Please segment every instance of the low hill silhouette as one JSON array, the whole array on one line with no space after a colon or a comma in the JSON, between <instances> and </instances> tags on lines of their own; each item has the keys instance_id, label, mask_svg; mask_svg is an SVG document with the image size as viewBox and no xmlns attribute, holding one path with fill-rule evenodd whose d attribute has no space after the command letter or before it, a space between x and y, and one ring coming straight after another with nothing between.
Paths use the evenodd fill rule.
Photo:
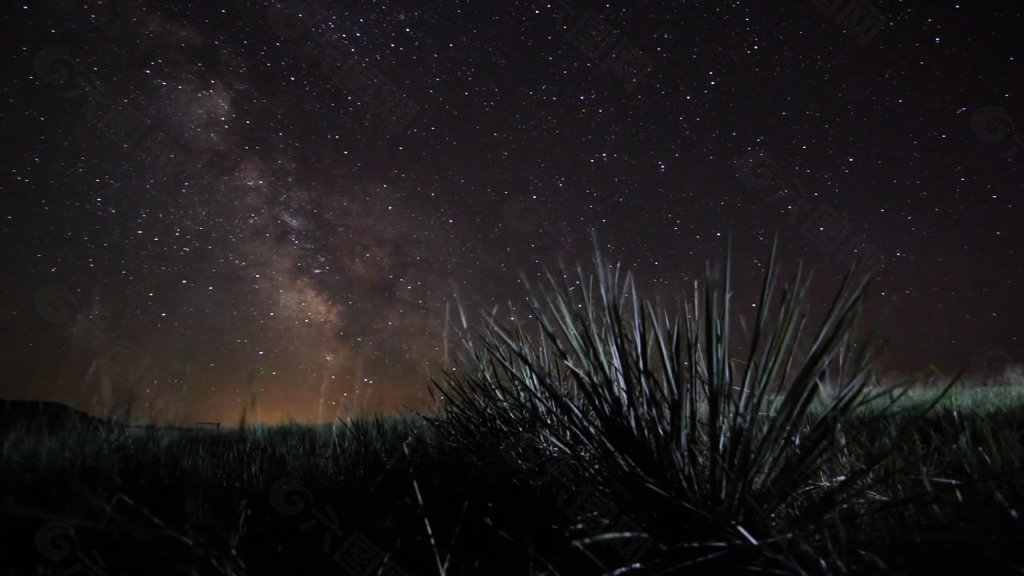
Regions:
<instances>
[{"instance_id":1,"label":"low hill silhouette","mask_svg":"<svg viewBox=\"0 0 1024 576\"><path fill-rule=\"evenodd\" d=\"M15 433L50 433L63 431L112 429L120 425L104 420L82 411L61 403L48 401L12 400L0 400L0 435Z\"/></svg>"}]
</instances>

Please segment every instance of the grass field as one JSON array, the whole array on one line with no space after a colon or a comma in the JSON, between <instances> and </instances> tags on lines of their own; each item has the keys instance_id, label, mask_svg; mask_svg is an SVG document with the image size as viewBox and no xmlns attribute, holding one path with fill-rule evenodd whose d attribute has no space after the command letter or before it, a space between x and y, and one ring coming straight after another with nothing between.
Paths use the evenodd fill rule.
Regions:
<instances>
[{"instance_id":1,"label":"grass field","mask_svg":"<svg viewBox=\"0 0 1024 576\"><path fill-rule=\"evenodd\" d=\"M4 499L0 524L0 563L9 574L405 574L426 575L727 574L745 572L804 574L1024 574L1024 378L1018 365L983 380L950 378L886 383L873 376L870 346L853 349L855 320L867 285L853 280L803 347L799 277L778 295L767 276L745 368L729 367L728 305L729 277L719 286L713 275L685 312L674 317L652 308L597 259L596 289L575 291L578 303L556 284L535 302L536 325L502 326L487 318L483 339L465 338L459 369L433 385L444 406L432 414L353 421L332 426L252 426L222 430L111 429L8 431L0 448L0 479Z\"/></svg>"},{"instance_id":2,"label":"grass field","mask_svg":"<svg viewBox=\"0 0 1024 576\"><path fill-rule=\"evenodd\" d=\"M396 418L335 427L287 426L216 431L68 432L49 436L11 435L4 440L0 461L5 498L0 549L10 574L63 574L75 567L101 574L170 574L543 574L599 574L635 562L640 574L655 573L679 542L637 540L578 546L573 543L619 524L653 532L656 522L673 522L586 481L584 472L541 457L514 457L507 439L475 438L494 449L469 452L446 441L420 418ZM1019 516L1024 505L1024 382L1014 386L964 391L915 425L896 450L894 470L885 471L846 517L824 518L819 530L834 542L808 540L788 552L802 558L801 546L822 546L856 573L971 574L1022 573L1024 525ZM737 551L722 556L727 565L762 565L787 547L760 555L735 544ZM866 418L861 424L864 439L885 436L891 424ZM702 547L708 555L726 547L710 528ZM668 573L714 572L725 569L711 559L703 570L700 564ZM806 572L840 572L834 567L802 566ZM777 570L799 573L780 560Z\"/></svg>"}]
</instances>

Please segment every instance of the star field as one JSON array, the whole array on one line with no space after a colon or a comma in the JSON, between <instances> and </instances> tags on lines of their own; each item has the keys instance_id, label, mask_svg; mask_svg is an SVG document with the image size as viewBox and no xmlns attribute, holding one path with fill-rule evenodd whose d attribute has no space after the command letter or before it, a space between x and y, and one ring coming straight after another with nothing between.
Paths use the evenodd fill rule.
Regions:
<instances>
[{"instance_id":1,"label":"star field","mask_svg":"<svg viewBox=\"0 0 1024 576\"><path fill-rule=\"evenodd\" d=\"M894 374L934 364L944 370L986 371L1023 358L1021 232L1024 173L1024 57L1016 33L1024 19L1020 5L797 1L779 5L733 2L585 2L577 0L475 2L235 1L219 4L120 1L85 3L51 1L8 8L3 15L3 165L0 171L3 298L0 397L58 399L95 412L131 397L141 417L162 421L235 421L244 406L255 420L330 420L347 410L393 410L424 405L429 378L440 374L456 295L472 312L523 300L520 269L536 284L543 266L587 258L594 229L606 256L635 272L650 294L674 299L722 255L732 235L739 321L746 326L775 233L784 274L801 261L815 270L812 304L823 307L853 258L866 256L881 266L868 315L882 318L890 342L882 365Z\"/></svg>"}]
</instances>

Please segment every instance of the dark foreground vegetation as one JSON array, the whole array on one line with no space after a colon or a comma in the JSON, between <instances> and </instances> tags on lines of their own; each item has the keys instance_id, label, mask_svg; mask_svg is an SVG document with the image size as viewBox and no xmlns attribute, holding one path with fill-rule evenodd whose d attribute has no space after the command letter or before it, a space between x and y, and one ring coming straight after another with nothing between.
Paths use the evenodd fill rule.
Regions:
<instances>
[{"instance_id":1,"label":"dark foreground vegetation","mask_svg":"<svg viewBox=\"0 0 1024 576\"><path fill-rule=\"evenodd\" d=\"M757 321L740 363L730 358L729 273L713 275L676 316L647 303L598 256L592 275L567 276L532 296L533 324L503 325L491 316L474 332L463 326L464 351L456 369L434 385L440 408L436 414L354 421L333 426L244 427L231 430L131 430L125 427L7 428L0 451L0 564L8 574L327 574L350 575L730 574L751 571L789 574L1024 574L1024 380L1013 366L990 382L950 378L928 389L878 380L873 371L875 334L859 335L858 317L870 284L855 269L814 331L804 325L805 286L799 276L779 291L769 271L762 290Z\"/></svg>"}]
</instances>

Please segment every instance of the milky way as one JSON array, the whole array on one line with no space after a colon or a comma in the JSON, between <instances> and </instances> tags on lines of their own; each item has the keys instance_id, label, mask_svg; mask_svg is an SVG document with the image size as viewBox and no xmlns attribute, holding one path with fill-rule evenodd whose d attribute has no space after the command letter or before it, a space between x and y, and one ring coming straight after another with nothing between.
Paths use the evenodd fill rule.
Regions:
<instances>
[{"instance_id":1,"label":"milky way","mask_svg":"<svg viewBox=\"0 0 1024 576\"><path fill-rule=\"evenodd\" d=\"M787 271L802 259L818 270L812 302L823 305L851 259L864 254L883 264L873 310L885 314L893 338L888 367L901 371L935 362L945 369L985 369L1024 357L1019 306L1022 160L1012 119L1024 126L1020 61L994 24L1020 20L1019 8L985 11L925 5L880 8L885 25L860 29L810 3L773 8L648 2L589 7L582 2L418 3L233 2L217 5L114 1L87 5L51 1L13 9L3 19L7 52L4 174L4 311L8 326L0 388L7 396L63 400L96 412L133 398L138 418L180 422L238 420L329 420L343 413L424 406L427 382L444 364L446 317L457 294L470 311L522 300L521 270L538 282L541 267L586 258L594 229L608 257L622 261L659 295L676 298L723 249L731 232L744 324L775 232ZM977 30L989 30L990 50L970 44Z\"/></svg>"}]
</instances>

